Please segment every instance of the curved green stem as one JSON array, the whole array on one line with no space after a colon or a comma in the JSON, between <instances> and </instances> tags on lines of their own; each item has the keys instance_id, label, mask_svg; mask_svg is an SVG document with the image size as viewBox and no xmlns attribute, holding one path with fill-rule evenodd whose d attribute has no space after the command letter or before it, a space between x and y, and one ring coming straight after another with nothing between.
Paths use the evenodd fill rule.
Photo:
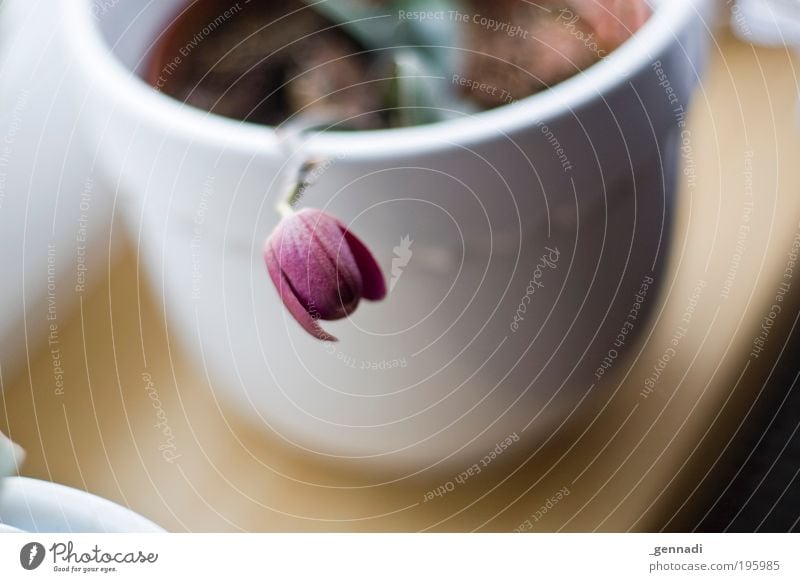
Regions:
<instances>
[{"instance_id":1,"label":"curved green stem","mask_svg":"<svg viewBox=\"0 0 800 582\"><path fill-rule=\"evenodd\" d=\"M281 197L276 205L276 211L284 218L294 213L294 208L301 198L304 192L313 182L312 172L319 165L319 161L309 158L302 151L306 146L308 140L305 136L310 131L318 128L323 130L337 124L340 120L324 112L312 114L300 115L282 126L274 129L280 140L281 147L287 154L288 158L298 157L302 160L298 166L292 163L287 171L288 175L286 182L286 194Z\"/></svg>"}]
</instances>

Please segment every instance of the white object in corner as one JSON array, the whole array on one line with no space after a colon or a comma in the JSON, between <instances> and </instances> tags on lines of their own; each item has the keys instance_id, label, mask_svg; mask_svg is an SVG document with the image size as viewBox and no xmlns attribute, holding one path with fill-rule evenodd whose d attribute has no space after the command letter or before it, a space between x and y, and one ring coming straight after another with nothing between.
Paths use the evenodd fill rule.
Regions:
<instances>
[{"instance_id":1,"label":"white object in corner","mask_svg":"<svg viewBox=\"0 0 800 582\"><path fill-rule=\"evenodd\" d=\"M0 492L0 525L22 531L40 533L157 533L165 531L145 518L110 501L82 491L54 483L21 477L12 477L4 480L2 492Z\"/></svg>"},{"instance_id":2,"label":"white object in corner","mask_svg":"<svg viewBox=\"0 0 800 582\"><path fill-rule=\"evenodd\" d=\"M734 31L741 38L746 41L769 46L789 46L800 47L800 0L737 0L731 11L731 24Z\"/></svg>"}]
</instances>

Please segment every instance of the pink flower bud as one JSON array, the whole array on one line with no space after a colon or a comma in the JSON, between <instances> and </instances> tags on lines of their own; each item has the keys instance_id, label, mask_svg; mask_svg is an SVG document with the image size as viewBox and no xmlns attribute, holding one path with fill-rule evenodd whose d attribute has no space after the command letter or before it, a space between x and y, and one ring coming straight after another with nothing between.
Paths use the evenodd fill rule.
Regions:
<instances>
[{"instance_id":1,"label":"pink flower bud","mask_svg":"<svg viewBox=\"0 0 800 582\"><path fill-rule=\"evenodd\" d=\"M386 297L386 284L379 266L368 248L335 217L315 209L304 209L283 219L264 244L264 257L269 273L285 306L306 331L324 341L338 341L318 325L317 320L336 320L346 317L356 309L361 298L376 301Z\"/></svg>"}]
</instances>

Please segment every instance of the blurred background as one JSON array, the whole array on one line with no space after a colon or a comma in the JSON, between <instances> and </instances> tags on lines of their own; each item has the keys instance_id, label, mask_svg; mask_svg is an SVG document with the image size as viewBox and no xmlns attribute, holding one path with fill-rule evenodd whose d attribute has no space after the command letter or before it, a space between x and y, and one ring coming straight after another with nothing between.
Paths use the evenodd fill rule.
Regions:
<instances>
[{"instance_id":1,"label":"blurred background","mask_svg":"<svg viewBox=\"0 0 800 582\"><path fill-rule=\"evenodd\" d=\"M203 366L174 339L159 294L147 283L135 237L120 224L113 189L90 171L75 167L69 153L49 151L49 135L71 132L70 120L58 118L59 102L37 92L36 66L6 43L13 20L4 4L0 11L0 51L5 51L3 74L27 66L21 86L0 85L0 254L3 270L0 301L0 429L28 451L23 475L66 484L116 501L174 531L800 531L800 327L800 285L796 263L800 242L800 185L797 58L791 46L764 46L728 27L731 1L721 25L715 26L710 65L694 99L688 122L697 172L691 184L683 178L666 284L652 319L624 364L610 371L609 387L619 397L613 401L593 396L585 401L589 422L564 423L537 449L501 458L479 476L429 503L427 496L449 482L453 475L428 472L397 480L357 471L292 447L276 435L243 422L217 399ZM86 176L78 204L36 222L30 208L59 204L52 194L69 171ZM36 232L66 237L69 257L26 245ZM667 365L658 367L689 308L693 319ZM21 305L9 299L20 289L43 289ZM656 372L659 386L643 399L642 384ZM48 327L30 325L45 313Z\"/></svg>"}]
</instances>

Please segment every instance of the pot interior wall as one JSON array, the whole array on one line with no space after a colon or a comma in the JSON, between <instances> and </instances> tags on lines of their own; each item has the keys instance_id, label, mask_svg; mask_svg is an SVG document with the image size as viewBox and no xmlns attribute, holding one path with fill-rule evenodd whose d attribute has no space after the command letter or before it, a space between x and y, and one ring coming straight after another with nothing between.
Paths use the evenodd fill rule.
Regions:
<instances>
[{"instance_id":1,"label":"pot interior wall","mask_svg":"<svg viewBox=\"0 0 800 582\"><path fill-rule=\"evenodd\" d=\"M137 0L92 0L91 8L98 20L98 25L104 39L110 49L127 68L140 74L148 62L148 57L158 38L164 31L166 26L182 6L186 4L186 0L161 0L144 4Z\"/></svg>"}]
</instances>

